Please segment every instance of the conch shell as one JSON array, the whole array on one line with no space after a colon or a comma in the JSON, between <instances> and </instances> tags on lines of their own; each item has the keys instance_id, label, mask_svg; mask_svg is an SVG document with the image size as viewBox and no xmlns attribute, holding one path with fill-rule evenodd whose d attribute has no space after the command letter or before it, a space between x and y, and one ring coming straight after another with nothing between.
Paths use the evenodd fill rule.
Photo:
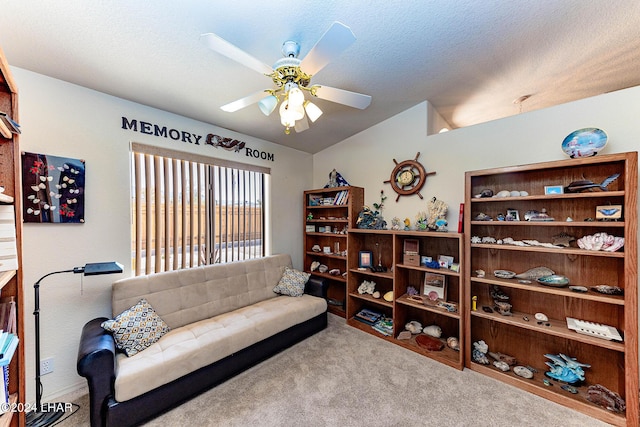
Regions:
<instances>
[{"instance_id":1,"label":"conch shell","mask_svg":"<svg viewBox=\"0 0 640 427\"><path fill-rule=\"evenodd\" d=\"M554 275L555 273L554 271L544 266L539 266L541 267L536 267L516 275L515 277L520 279L524 279L535 280L541 277L550 275Z\"/></svg>"}]
</instances>

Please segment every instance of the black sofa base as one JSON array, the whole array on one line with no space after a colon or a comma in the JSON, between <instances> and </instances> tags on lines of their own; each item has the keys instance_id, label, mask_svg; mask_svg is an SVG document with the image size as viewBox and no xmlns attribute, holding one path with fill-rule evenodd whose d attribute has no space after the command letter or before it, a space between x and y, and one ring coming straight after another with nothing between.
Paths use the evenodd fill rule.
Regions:
<instances>
[{"instance_id":1,"label":"black sofa base","mask_svg":"<svg viewBox=\"0 0 640 427\"><path fill-rule=\"evenodd\" d=\"M300 324L296 325L227 357L135 398L122 402L115 401L112 393L115 377L107 372L109 383L108 388L111 392L105 396L99 390L105 390L107 378L103 375L96 375L101 367L113 373L115 365L115 351L112 338L100 326L104 318L95 319L87 323L83 330L78 359L78 373L88 378L90 398L91 427L112 426L122 427L138 425L167 411L238 374L327 327L327 313L325 312ZM104 345L102 349L95 349L95 343Z\"/></svg>"}]
</instances>

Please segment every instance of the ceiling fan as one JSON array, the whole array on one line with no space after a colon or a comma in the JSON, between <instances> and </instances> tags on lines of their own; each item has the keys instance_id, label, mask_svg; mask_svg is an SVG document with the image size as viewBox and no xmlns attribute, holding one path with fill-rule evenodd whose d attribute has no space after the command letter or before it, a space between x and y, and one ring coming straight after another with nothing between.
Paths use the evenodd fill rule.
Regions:
<instances>
[{"instance_id":1,"label":"ceiling fan","mask_svg":"<svg viewBox=\"0 0 640 427\"><path fill-rule=\"evenodd\" d=\"M244 51L213 33L202 34L199 39L211 49L235 61L271 78L276 87L257 92L222 106L221 109L228 112L234 112L257 102L261 111L268 116L274 111L278 103L282 101L279 110L281 121L287 135L292 127L299 133L309 128L307 117L313 122L323 113L317 106L303 96L305 91L313 97L361 109L367 108L371 102L371 96L323 85L310 85L312 77L353 43L356 39L350 28L336 21L328 29L304 58L298 59L300 47L296 41L285 41L282 47L283 58L280 59L271 67Z\"/></svg>"}]
</instances>

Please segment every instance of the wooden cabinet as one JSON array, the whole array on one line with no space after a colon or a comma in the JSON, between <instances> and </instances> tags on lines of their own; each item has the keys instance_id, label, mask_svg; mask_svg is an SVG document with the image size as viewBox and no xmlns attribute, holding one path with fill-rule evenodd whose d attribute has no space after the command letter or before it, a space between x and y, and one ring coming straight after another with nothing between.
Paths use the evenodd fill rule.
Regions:
<instances>
[{"instance_id":1,"label":"wooden cabinet","mask_svg":"<svg viewBox=\"0 0 640 427\"><path fill-rule=\"evenodd\" d=\"M638 404L637 181L637 153L633 152L478 171L466 173L466 232L465 271L468 299L465 364L469 368L615 425L638 425ZM550 369L548 355L564 354L590 366L584 368L585 382L576 385L575 394L562 388L561 382L547 378L546 374ZM503 372L493 366L473 362L473 343L481 340L488 344L489 351L514 356L518 365L533 367L533 379L520 378L511 371ZM520 274L537 267L546 267L569 280L569 285L585 287L587 292L577 292L567 286L556 287L538 283L536 279L495 277L494 271ZM615 413L586 400L588 387L597 383L618 394L626 401L626 412ZM623 341L608 340L568 329L567 317L613 327L622 335ZM624 246L616 251L590 250L579 247L576 240L588 236L606 236L625 237ZM563 189L573 182L588 180L598 185L619 174L605 189L586 183L584 191L555 193L552 185ZM509 298L511 315L503 315L483 307L495 308L495 287ZM599 285L616 286L624 292L622 296L599 293L592 289ZM600 220L597 210L611 213L620 208L623 216L618 220ZM513 193L506 197L475 197L489 189L495 194L505 190ZM507 212L518 212L519 221L497 219L501 214L506 218ZM542 313L550 320L540 321L535 318L536 313ZM475 312L469 300L474 297L478 299Z\"/></svg>"},{"instance_id":2,"label":"wooden cabinet","mask_svg":"<svg viewBox=\"0 0 640 427\"><path fill-rule=\"evenodd\" d=\"M23 306L22 272L20 268L22 264L21 250L22 232L21 202L20 195L20 153L17 134L10 138L6 138L0 135L0 185L5 188L1 203L5 205L13 205L15 214L16 241L18 270L0 271L0 296L2 301L14 299L17 309L16 330L20 340L9 367L9 381L8 388L11 402L25 403L24 349ZM18 120L17 88L12 78L8 64L0 48L0 111L6 113L16 121ZM0 416L0 425L24 425L24 412L8 412Z\"/></svg>"},{"instance_id":3,"label":"wooden cabinet","mask_svg":"<svg viewBox=\"0 0 640 427\"><path fill-rule=\"evenodd\" d=\"M464 297L463 275L461 271L463 255L463 235L456 233L353 229L349 231L347 323L350 325L458 369L462 369L464 365L463 313ZM410 339L398 339L398 335L405 330L405 325L411 321L417 321L425 327L435 325L440 327L443 349L439 351L429 351L417 345L415 333ZM364 308L372 308L393 320L393 334L386 336L380 333L367 324L357 320L355 316ZM453 269L445 268L428 268L420 264L405 262L405 249L410 247L418 253L417 257L426 256L437 262L440 256L450 257L457 266ZM382 265L387 270L381 272L359 268L360 251L372 252L374 266ZM411 297L407 291L411 287L416 290L421 300L428 300L429 288L444 292L439 305L437 301L426 304ZM357 290L364 281L375 282L375 288L382 295L379 299L367 293L361 293ZM446 342L449 337L455 337L459 343L459 350L455 350L447 346ZM387 302L383 297L389 291L393 292L393 299ZM430 279L425 291L425 278Z\"/></svg>"},{"instance_id":4,"label":"wooden cabinet","mask_svg":"<svg viewBox=\"0 0 640 427\"><path fill-rule=\"evenodd\" d=\"M344 186L304 191L305 218L303 222L305 229L303 230L304 270L314 275L324 277L329 283L327 298L329 303L329 312L345 317L347 259L346 255L348 246L347 230L355 225L358 213L362 208L364 201L364 189L360 187L348 186ZM323 266L319 269L315 266Z\"/></svg>"}]
</instances>

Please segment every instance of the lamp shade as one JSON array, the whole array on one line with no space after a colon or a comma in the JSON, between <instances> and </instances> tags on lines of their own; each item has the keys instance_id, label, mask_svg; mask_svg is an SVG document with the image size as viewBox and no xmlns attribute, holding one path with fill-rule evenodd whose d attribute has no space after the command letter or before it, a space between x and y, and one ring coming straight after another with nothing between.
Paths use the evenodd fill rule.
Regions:
<instances>
[{"instance_id":1,"label":"lamp shade","mask_svg":"<svg viewBox=\"0 0 640 427\"><path fill-rule=\"evenodd\" d=\"M309 118L312 122L314 122L323 114L322 110L313 103L309 101L305 101L304 106L306 112Z\"/></svg>"},{"instance_id":2,"label":"lamp shade","mask_svg":"<svg viewBox=\"0 0 640 427\"><path fill-rule=\"evenodd\" d=\"M269 95L258 102L259 108L264 115L268 116L274 111L276 107L278 102L278 98L274 95Z\"/></svg>"}]
</instances>

